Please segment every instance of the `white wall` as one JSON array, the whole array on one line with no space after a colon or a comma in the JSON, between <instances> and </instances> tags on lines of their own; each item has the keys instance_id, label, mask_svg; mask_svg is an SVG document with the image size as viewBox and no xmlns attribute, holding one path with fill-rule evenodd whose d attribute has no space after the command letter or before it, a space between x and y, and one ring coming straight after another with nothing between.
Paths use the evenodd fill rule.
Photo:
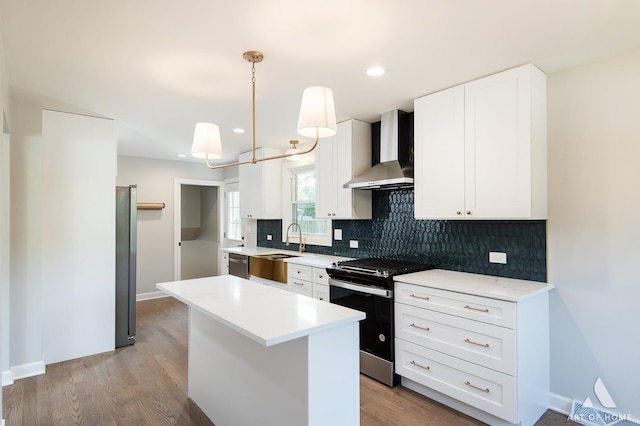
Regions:
<instances>
[{"instance_id":1,"label":"white wall","mask_svg":"<svg viewBox=\"0 0 640 426\"><path fill-rule=\"evenodd\" d=\"M44 366L42 360L41 245L41 164L43 160L41 155L42 111L40 104L21 98L11 96L11 213L10 327L10 364L14 378L42 373Z\"/></svg>"},{"instance_id":2,"label":"white wall","mask_svg":"<svg viewBox=\"0 0 640 426\"><path fill-rule=\"evenodd\" d=\"M117 185L124 185L136 184L138 188L138 202L163 202L167 205L162 211L142 210L138 212L137 294L143 297L147 294L157 293L156 283L174 280L174 178L214 180L213 181L223 180L224 170L210 170L202 163L146 159L134 157L118 156L118 168Z\"/></svg>"},{"instance_id":3,"label":"white wall","mask_svg":"<svg viewBox=\"0 0 640 426\"><path fill-rule=\"evenodd\" d=\"M42 115L42 208L41 215L42 237L41 250L43 329L43 359L46 365L68 360L114 350L115 346L115 186L117 147L113 120L55 111L43 110Z\"/></svg>"},{"instance_id":4,"label":"white wall","mask_svg":"<svg viewBox=\"0 0 640 426\"><path fill-rule=\"evenodd\" d=\"M10 153L9 142L5 136L9 131L6 125L9 115L9 93L7 72L2 35L0 32L0 113L2 142L0 148L0 202L2 206L0 212L0 374L4 380L5 374L9 375L9 336L10 258L10 211L9 207L10 187ZM0 419L3 419L2 402L2 393L0 390Z\"/></svg>"},{"instance_id":5,"label":"white wall","mask_svg":"<svg viewBox=\"0 0 640 426\"><path fill-rule=\"evenodd\" d=\"M640 280L638 270L640 249L640 52L629 55L553 74L548 77L548 177L549 193L548 242L548 279L557 286L551 297L551 390L557 395L582 401L587 395L597 404L593 389L594 381L600 377L617 405L619 414L631 414L640 419L640 364L637 357L640 352Z\"/></svg>"}]
</instances>

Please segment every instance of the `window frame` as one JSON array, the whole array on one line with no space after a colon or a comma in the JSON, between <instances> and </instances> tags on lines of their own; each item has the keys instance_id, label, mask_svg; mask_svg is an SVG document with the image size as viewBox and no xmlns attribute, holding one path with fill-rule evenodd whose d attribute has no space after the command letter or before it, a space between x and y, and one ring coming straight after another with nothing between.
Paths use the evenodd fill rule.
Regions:
<instances>
[{"instance_id":1,"label":"window frame","mask_svg":"<svg viewBox=\"0 0 640 426\"><path fill-rule=\"evenodd\" d=\"M282 199L283 199L282 216L282 242L286 242L286 230L293 222L292 213L293 193L294 189L293 182L294 175L299 172L310 170L315 171L315 163L314 158L292 162L292 161L283 160ZM307 234L303 233L303 240L305 244L332 247L332 224L330 219L320 218L320 220L328 220L328 232L325 234ZM294 232L290 232L290 241L298 244L298 232L296 227ZM316 197L313 203L317 203L317 182L316 185Z\"/></svg>"},{"instance_id":2,"label":"window frame","mask_svg":"<svg viewBox=\"0 0 640 426\"><path fill-rule=\"evenodd\" d=\"M236 182L225 185L224 190L224 239L230 242L234 243L243 241L242 226L242 222L239 210L240 206L240 202L239 198L240 196L240 192L239 183ZM239 225L240 227L240 239L230 238L231 233L230 232L231 219L230 214L230 200L229 193L238 193L238 219L240 219Z\"/></svg>"}]
</instances>

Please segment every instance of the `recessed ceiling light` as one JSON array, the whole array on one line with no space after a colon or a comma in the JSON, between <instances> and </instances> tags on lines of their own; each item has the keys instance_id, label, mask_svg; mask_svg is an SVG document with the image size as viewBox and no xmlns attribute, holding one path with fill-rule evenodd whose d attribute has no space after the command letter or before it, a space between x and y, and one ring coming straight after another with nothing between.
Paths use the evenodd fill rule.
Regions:
<instances>
[{"instance_id":1,"label":"recessed ceiling light","mask_svg":"<svg viewBox=\"0 0 640 426\"><path fill-rule=\"evenodd\" d=\"M367 68L366 73L369 76L375 77L378 76L385 74L385 70L383 67L379 66L374 66Z\"/></svg>"},{"instance_id":2,"label":"recessed ceiling light","mask_svg":"<svg viewBox=\"0 0 640 426\"><path fill-rule=\"evenodd\" d=\"M245 130L241 128L235 128L234 130L233 128L233 132L240 134L245 132Z\"/></svg>"},{"instance_id":3,"label":"recessed ceiling light","mask_svg":"<svg viewBox=\"0 0 640 426\"><path fill-rule=\"evenodd\" d=\"M177 154L177 157L184 158L186 158L186 155L184 154Z\"/></svg>"}]
</instances>

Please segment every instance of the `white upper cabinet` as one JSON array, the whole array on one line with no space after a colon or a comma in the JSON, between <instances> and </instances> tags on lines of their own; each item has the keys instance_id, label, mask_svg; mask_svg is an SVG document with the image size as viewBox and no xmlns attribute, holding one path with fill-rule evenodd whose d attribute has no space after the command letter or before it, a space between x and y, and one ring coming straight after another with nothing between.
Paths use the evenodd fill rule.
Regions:
<instances>
[{"instance_id":1,"label":"white upper cabinet","mask_svg":"<svg viewBox=\"0 0 640 426\"><path fill-rule=\"evenodd\" d=\"M371 219L371 192L342 188L344 184L371 167L371 124L356 120L351 120L338 123L337 134L333 137L320 140L316 152L316 180L317 184L316 199L316 217L327 219Z\"/></svg>"},{"instance_id":2,"label":"white upper cabinet","mask_svg":"<svg viewBox=\"0 0 640 426\"><path fill-rule=\"evenodd\" d=\"M534 66L529 64L439 92L415 100L415 217L427 219L546 219L547 211L546 156L546 75Z\"/></svg>"},{"instance_id":3,"label":"white upper cabinet","mask_svg":"<svg viewBox=\"0 0 640 426\"><path fill-rule=\"evenodd\" d=\"M240 211L241 218L258 219L282 219L282 177L281 160L277 159L253 164L239 165ZM276 149L262 147L256 150L256 158L264 158L278 155L282 152ZM239 162L252 160L252 152L247 152L240 155Z\"/></svg>"}]
</instances>

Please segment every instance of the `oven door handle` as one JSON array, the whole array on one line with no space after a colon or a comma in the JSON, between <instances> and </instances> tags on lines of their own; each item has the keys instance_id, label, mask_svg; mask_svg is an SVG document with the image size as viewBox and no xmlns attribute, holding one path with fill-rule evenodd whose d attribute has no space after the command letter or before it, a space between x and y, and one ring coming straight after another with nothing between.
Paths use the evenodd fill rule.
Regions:
<instances>
[{"instance_id":1,"label":"oven door handle","mask_svg":"<svg viewBox=\"0 0 640 426\"><path fill-rule=\"evenodd\" d=\"M393 294L391 290L380 288L368 286L363 286L337 280L331 279L329 281L329 285L346 289L362 293L374 295L379 296L386 298L392 298Z\"/></svg>"}]
</instances>

